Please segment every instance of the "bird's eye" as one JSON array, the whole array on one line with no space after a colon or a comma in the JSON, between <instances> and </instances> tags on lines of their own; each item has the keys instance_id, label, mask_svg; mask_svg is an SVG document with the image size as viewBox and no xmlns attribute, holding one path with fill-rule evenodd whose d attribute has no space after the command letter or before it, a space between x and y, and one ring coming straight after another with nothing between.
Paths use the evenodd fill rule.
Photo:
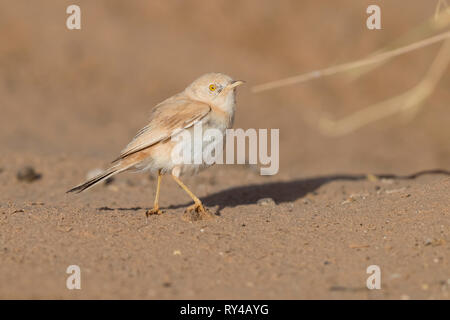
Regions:
<instances>
[{"instance_id":1,"label":"bird's eye","mask_svg":"<svg viewBox=\"0 0 450 320\"><path fill-rule=\"evenodd\" d=\"M209 86L209 90L213 92L214 91L216 90L216 86L214 84L210 84Z\"/></svg>"}]
</instances>

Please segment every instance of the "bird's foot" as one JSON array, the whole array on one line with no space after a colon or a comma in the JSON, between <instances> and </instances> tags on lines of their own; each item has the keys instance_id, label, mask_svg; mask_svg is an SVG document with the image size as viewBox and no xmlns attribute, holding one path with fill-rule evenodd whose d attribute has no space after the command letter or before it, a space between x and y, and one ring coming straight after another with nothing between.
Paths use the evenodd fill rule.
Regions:
<instances>
[{"instance_id":1,"label":"bird's foot","mask_svg":"<svg viewBox=\"0 0 450 320\"><path fill-rule=\"evenodd\" d=\"M194 204L188 207L185 211L183 218L188 221L192 221L205 220L213 218L213 215L204 207L202 203L194 203Z\"/></svg>"},{"instance_id":2,"label":"bird's foot","mask_svg":"<svg viewBox=\"0 0 450 320\"><path fill-rule=\"evenodd\" d=\"M154 209L147 210L146 213L145 212L147 218L152 215L160 215L164 213L164 211L163 211L158 208L152 208Z\"/></svg>"},{"instance_id":3,"label":"bird's foot","mask_svg":"<svg viewBox=\"0 0 450 320\"><path fill-rule=\"evenodd\" d=\"M207 213L207 211L204 207L202 203L194 203L194 204L188 207L185 211L185 213Z\"/></svg>"}]
</instances>

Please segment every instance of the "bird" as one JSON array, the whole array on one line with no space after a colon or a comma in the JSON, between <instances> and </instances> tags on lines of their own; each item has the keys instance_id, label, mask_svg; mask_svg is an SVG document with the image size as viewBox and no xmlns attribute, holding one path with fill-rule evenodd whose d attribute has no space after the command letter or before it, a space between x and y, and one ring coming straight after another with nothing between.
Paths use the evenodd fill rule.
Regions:
<instances>
[{"instance_id":1,"label":"bird","mask_svg":"<svg viewBox=\"0 0 450 320\"><path fill-rule=\"evenodd\" d=\"M174 161L172 153L177 143L177 136L187 133L197 139L193 133L195 125L201 125L203 130L211 128L219 131L224 136L227 130L233 126L236 104L236 88L246 82L241 80L234 80L229 76L222 73L206 73L195 80L181 92L174 95L156 105L152 110L148 124L140 130L126 147L121 151L119 156L112 162L112 166L85 182L70 189L66 193L79 193L115 175L128 170L148 171L157 176L156 191L153 208L146 211L147 218L151 215L159 215L163 213L159 205L159 200L162 177L167 174L171 176L175 181L192 199L194 203L186 209L187 213L209 214L201 201L181 180L180 176L187 174L195 174L213 164L193 162L189 163ZM193 141L192 146L200 141ZM180 148L188 148L183 144Z\"/></svg>"}]
</instances>

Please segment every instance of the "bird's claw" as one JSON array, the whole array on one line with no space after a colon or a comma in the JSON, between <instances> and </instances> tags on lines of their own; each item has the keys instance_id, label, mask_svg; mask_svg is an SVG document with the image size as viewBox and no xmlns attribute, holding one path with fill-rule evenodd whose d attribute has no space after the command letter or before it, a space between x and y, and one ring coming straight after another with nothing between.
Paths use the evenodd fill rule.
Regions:
<instances>
[{"instance_id":1,"label":"bird's claw","mask_svg":"<svg viewBox=\"0 0 450 320\"><path fill-rule=\"evenodd\" d=\"M186 208L184 218L191 221L204 220L212 218L214 216L200 203L196 203Z\"/></svg>"},{"instance_id":2,"label":"bird's claw","mask_svg":"<svg viewBox=\"0 0 450 320\"><path fill-rule=\"evenodd\" d=\"M163 211L158 208L152 208L154 209L147 210L146 213L145 212L147 218L152 215L160 215L164 213L164 211Z\"/></svg>"}]
</instances>

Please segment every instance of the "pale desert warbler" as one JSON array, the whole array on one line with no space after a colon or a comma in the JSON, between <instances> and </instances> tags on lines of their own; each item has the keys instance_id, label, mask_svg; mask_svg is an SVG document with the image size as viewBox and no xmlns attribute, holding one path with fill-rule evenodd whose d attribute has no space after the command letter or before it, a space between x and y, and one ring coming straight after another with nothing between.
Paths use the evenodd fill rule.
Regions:
<instances>
[{"instance_id":1,"label":"pale desert warbler","mask_svg":"<svg viewBox=\"0 0 450 320\"><path fill-rule=\"evenodd\" d=\"M201 169L208 167L204 162L200 164L192 163L180 163L173 160L172 151L177 142L173 138L187 130L193 136L194 125L200 124L204 130L211 128L217 129L225 136L225 131L233 125L236 102L236 95L235 88L245 82L240 80L236 81L224 74L218 73L208 73L198 78L183 91L167 99L155 106L152 111L148 125L141 129L130 143L122 151L119 157L114 162L113 166L88 181L73 188L67 192L81 192L114 175L130 169L147 170L158 175L156 194L153 209L146 212L147 216L162 213L158 203L162 176L167 173L171 174L173 178L189 195L194 200L194 204L185 210L188 212L207 213L202 203L183 183L179 178L181 174L195 174ZM194 141L190 146L198 142Z\"/></svg>"}]
</instances>

